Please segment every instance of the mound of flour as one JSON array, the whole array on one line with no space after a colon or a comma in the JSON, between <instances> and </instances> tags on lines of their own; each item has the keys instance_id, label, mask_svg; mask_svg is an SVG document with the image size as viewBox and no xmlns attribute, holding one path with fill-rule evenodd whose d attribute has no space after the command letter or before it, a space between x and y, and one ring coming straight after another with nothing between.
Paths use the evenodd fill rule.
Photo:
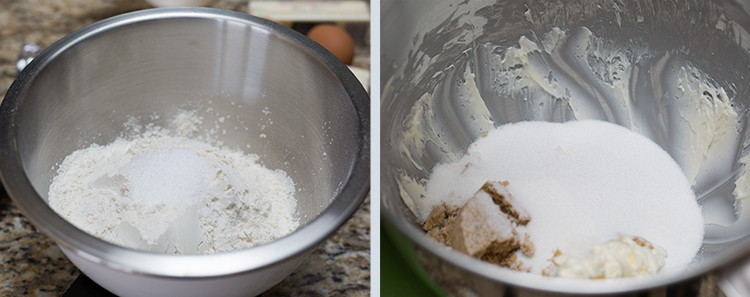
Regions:
<instances>
[{"instance_id":1,"label":"mound of flour","mask_svg":"<svg viewBox=\"0 0 750 297\"><path fill-rule=\"evenodd\" d=\"M69 222L93 235L113 243L135 249L168 253L195 254L224 252L255 246L281 237L295 230L299 224L295 216L294 182L282 170L270 170L256 163L258 156L219 147L183 136L174 136L162 130L152 129L132 139L119 139L105 146L95 145L73 152L60 166L49 190L49 205Z\"/></svg>"}]
</instances>

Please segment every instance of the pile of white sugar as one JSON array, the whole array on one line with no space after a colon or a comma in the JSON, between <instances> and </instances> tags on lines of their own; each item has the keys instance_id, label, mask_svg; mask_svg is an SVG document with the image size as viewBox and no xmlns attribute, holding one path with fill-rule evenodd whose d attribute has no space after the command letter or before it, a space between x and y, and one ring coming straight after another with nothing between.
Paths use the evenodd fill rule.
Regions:
<instances>
[{"instance_id":1,"label":"pile of white sugar","mask_svg":"<svg viewBox=\"0 0 750 297\"><path fill-rule=\"evenodd\" d=\"M583 258L597 245L615 239L620 235L642 237L664 248L668 254L662 271L682 269L694 259L701 245L704 231L701 210L686 178L679 166L664 150L647 138L617 125L599 121L580 121L567 123L525 122L498 127L471 145L466 156L457 162L435 166L426 186L426 197L414 200L419 218L423 223L435 206L444 202L451 206L462 207L486 181L509 181L507 189L515 198L517 203L528 211L531 219L526 230L536 249L534 256L529 259L519 252L517 257L536 274L551 265L550 260L556 250L568 255Z\"/></svg>"},{"instance_id":2,"label":"pile of white sugar","mask_svg":"<svg viewBox=\"0 0 750 297\"><path fill-rule=\"evenodd\" d=\"M258 157L183 136L176 136L159 129L152 129L132 139L119 139L107 145L95 145L73 152L60 166L49 190L49 205L72 224L93 235L113 243L135 249L168 253L197 254L231 251L263 244L291 233L299 224L294 215L296 204L293 181L282 170L270 170L257 163Z\"/></svg>"}]
</instances>

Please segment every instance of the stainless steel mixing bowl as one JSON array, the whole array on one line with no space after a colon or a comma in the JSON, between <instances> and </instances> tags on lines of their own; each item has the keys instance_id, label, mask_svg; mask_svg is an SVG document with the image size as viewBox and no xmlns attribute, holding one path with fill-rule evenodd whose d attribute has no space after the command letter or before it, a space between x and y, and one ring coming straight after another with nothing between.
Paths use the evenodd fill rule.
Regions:
<instances>
[{"instance_id":1,"label":"stainless steel mixing bowl","mask_svg":"<svg viewBox=\"0 0 750 297\"><path fill-rule=\"evenodd\" d=\"M747 143L748 80L750 72L748 4L729 1L527 1L485 0L407 1L383 0L381 12L381 210L387 224L395 233L396 241L411 241L412 246L401 251L416 256L431 278L449 295L496 296L508 293L522 296L530 291L575 294L603 294L633 292L677 283L719 268L725 269L732 263L743 263L750 252L750 224L735 215L733 191L734 183L743 167L739 160ZM706 223L704 243L695 261L685 270L662 274L657 277L594 281L536 277L512 272L453 251L428 239L405 201L421 198L424 184L435 164L465 153L467 146L487 130L481 124L490 119L493 126L525 120L566 121L577 119L570 100L587 100L592 117L617 123L638 130L676 156L679 139L673 125L682 124L680 116L675 114L674 75L688 63L712 78L712 83L725 89L739 115L737 144L730 164L722 164L715 174L706 176L693 187L706 215L710 213L713 221ZM543 79L565 81L565 90L558 89L560 96L529 97L530 89L513 88L515 82L499 75L497 60L511 47L518 47L521 36L539 45L540 51L529 56L550 70ZM604 40L595 46L624 49L616 58L602 59L578 47L581 27L587 27L593 35ZM722 285L726 292L747 290L748 277L726 269ZM551 31L558 26L570 36L544 49L544 34ZM616 100L613 83L617 78L631 95L625 102ZM620 117L615 113L630 104L632 118ZM468 82L476 84L476 94L466 91ZM631 73L618 67L627 63L633 66ZM475 77L464 75L468 67ZM544 51L554 47L558 51Z\"/></svg>"},{"instance_id":2,"label":"stainless steel mixing bowl","mask_svg":"<svg viewBox=\"0 0 750 297\"><path fill-rule=\"evenodd\" d=\"M65 37L45 50L24 70L12 85L0 107L0 175L9 195L32 223L55 240L74 264L95 281L115 294L126 296L250 296L259 294L288 276L313 249L351 216L369 191L369 98L363 87L345 65L316 43L281 25L245 14L207 8L171 8L140 11L113 17L83 28ZM46 203L49 186L58 166L69 153L93 144L107 144L122 134L128 121L144 124L151 123L165 127L180 110L195 110L203 119L199 132L224 142L227 146L258 155L266 167L286 171L296 184L297 211L301 227L286 237L249 249L210 255L170 255L130 250L98 239L73 226L54 212Z\"/></svg>"}]
</instances>

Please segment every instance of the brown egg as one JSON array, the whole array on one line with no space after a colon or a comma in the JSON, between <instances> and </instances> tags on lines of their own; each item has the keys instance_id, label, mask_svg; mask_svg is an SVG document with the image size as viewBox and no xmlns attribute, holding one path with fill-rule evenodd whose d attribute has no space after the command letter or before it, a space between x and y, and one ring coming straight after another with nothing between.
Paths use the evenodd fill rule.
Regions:
<instances>
[{"instance_id":1,"label":"brown egg","mask_svg":"<svg viewBox=\"0 0 750 297\"><path fill-rule=\"evenodd\" d=\"M345 64L350 64L354 56L354 42L347 32L337 26L326 24L322 24L312 27L308 32L306 36L320 44L336 56Z\"/></svg>"}]
</instances>

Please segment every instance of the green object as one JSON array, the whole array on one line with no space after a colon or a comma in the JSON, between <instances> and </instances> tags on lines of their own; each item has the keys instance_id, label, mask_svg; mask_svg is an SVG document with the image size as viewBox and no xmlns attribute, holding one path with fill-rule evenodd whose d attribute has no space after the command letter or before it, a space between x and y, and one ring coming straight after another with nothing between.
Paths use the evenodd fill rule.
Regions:
<instances>
[{"instance_id":1,"label":"green object","mask_svg":"<svg viewBox=\"0 0 750 297\"><path fill-rule=\"evenodd\" d=\"M381 285L381 296L388 297L398 297L402 296L417 297L442 297L446 296L429 277L417 260L412 243L409 239L387 223L381 223L381 230L385 236L381 236L381 269L380 273Z\"/></svg>"}]
</instances>

